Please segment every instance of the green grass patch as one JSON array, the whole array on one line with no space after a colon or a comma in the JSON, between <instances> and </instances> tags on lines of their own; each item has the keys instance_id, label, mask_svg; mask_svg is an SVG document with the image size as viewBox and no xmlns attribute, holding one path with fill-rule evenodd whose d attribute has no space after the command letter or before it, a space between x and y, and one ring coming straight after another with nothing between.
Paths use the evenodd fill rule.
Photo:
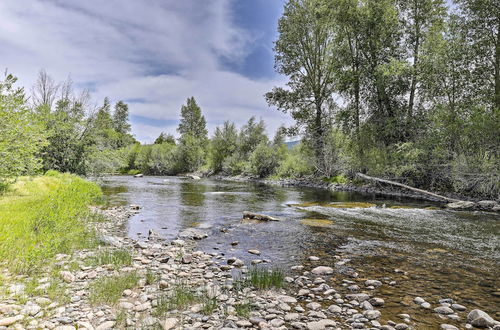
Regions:
<instances>
[{"instance_id":1,"label":"green grass patch","mask_svg":"<svg viewBox=\"0 0 500 330\"><path fill-rule=\"evenodd\" d=\"M159 281L160 280L160 276L154 272L148 269L145 276L146 282L147 285L151 285Z\"/></svg>"},{"instance_id":2,"label":"green grass patch","mask_svg":"<svg viewBox=\"0 0 500 330\"><path fill-rule=\"evenodd\" d=\"M90 266L108 265L110 264L116 267L125 266L130 266L132 263L132 256L129 251L122 249L117 250L111 250L99 251L96 255L91 257L86 260L86 264Z\"/></svg>"},{"instance_id":3,"label":"green grass patch","mask_svg":"<svg viewBox=\"0 0 500 330\"><path fill-rule=\"evenodd\" d=\"M93 282L90 287L90 295L89 299L92 304L99 304L101 303L112 304L116 303L121 296L124 290L135 288L140 278L136 272L132 272L124 274L110 277L101 278Z\"/></svg>"},{"instance_id":4,"label":"green grass patch","mask_svg":"<svg viewBox=\"0 0 500 330\"><path fill-rule=\"evenodd\" d=\"M253 287L261 290L275 288L279 289L285 287L284 277L284 273L282 269L278 268L269 269L262 267L255 267L250 269L248 273L244 276L237 279L234 283L236 290L240 290L246 287Z\"/></svg>"},{"instance_id":5,"label":"green grass patch","mask_svg":"<svg viewBox=\"0 0 500 330\"><path fill-rule=\"evenodd\" d=\"M153 314L156 316L162 316L166 315L169 311L174 310L183 310L190 306L199 301L199 299L188 285L183 283L178 283L172 288L170 292L162 296L158 300L158 304Z\"/></svg>"},{"instance_id":6,"label":"green grass patch","mask_svg":"<svg viewBox=\"0 0 500 330\"><path fill-rule=\"evenodd\" d=\"M92 221L92 214L88 205L100 203L103 194L97 185L74 175L49 171L46 175L34 178L26 177L18 179L16 183L12 184L5 193L0 196L0 260L6 262L11 270L18 273L31 273L46 265L57 253L70 253L73 249L88 247L95 244L95 233L85 228L85 221Z\"/></svg>"},{"instance_id":7,"label":"green grass patch","mask_svg":"<svg viewBox=\"0 0 500 330\"><path fill-rule=\"evenodd\" d=\"M242 304L238 304L234 305L235 310L237 315L242 318L249 318L252 309L252 305L249 303L240 303Z\"/></svg>"}]
</instances>

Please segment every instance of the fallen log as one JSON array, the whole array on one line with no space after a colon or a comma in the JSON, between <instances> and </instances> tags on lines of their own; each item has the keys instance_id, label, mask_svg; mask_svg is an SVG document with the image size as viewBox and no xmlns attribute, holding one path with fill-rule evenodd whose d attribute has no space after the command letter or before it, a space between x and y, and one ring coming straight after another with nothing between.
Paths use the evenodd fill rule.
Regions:
<instances>
[{"instance_id":1,"label":"fallen log","mask_svg":"<svg viewBox=\"0 0 500 330\"><path fill-rule=\"evenodd\" d=\"M403 188L423 194L431 196L450 202L463 202L460 200L447 197L434 193L420 189L416 188L400 183L388 180L378 178L369 176L361 173L356 173L357 176L366 180L378 182L396 186Z\"/></svg>"},{"instance_id":2,"label":"fallen log","mask_svg":"<svg viewBox=\"0 0 500 330\"><path fill-rule=\"evenodd\" d=\"M246 211L244 211L243 214L243 219L249 219L263 221L280 221L280 220L271 216L266 215L262 214L254 213Z\"/></svg>"}]
</instances>

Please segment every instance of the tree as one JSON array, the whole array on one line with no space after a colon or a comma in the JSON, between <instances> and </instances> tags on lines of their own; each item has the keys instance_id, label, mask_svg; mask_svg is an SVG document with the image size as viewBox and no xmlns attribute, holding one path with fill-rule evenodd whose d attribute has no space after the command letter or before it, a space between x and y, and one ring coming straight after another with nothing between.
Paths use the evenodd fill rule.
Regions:
<instances>
[{"instance_id":1,"label":"tree","mask_svg":"<svg viewBox=\"0 0 500 330\"><path fill-rule=\"evenodd\" d=\"M39 71L37 80L32 88L32 102L35 108L42 107L44 106L50 110L51 109L56 98L57 92L59 89L59 85L55 83L53 79L48 75L44 69Z\"/></svg>"},{"instance_id":2,"label":"tree","mask_svg":"<svg viewBox=\"0 0 500 330\"><path fill-rule=\"evenodd\" d=\"M467 38L467 44L473 49L471 67L474 74L475 87L477 95L487 102L489 107L497 110L500 109L500 4L498 0L456 0L460 7L459 14L461 23L466 30Z\"/></svg>"},{"instance_id":3,"label":"tree","mask_svg":"<svg viewBox=\"0 0 500 330\"><path fill-rule=\"evenodd\" d=\"M197 139L206 140L208 132L206 128L206 121L204 117L201 113L201 108L197 104L193 96L187 99L186 105L181 106L181 119L177 130L181 135L181 140L183 136L189 135Z\"/></svg>"},{"instance_id":4,"label":"tree","mask_svg":"<svg viewBox=\"0 0 500 330\"><path fill-rule=\"evenodd\" d=\"M171 134L167 134L163 132L155 139L154 144L159 144L168 143L174 145L176 144L174 136Z\"/></svg>"},{"instance_id":5,"label":"tree","mask_svg":"<svg viewBox=\"0 0 500 330\"><path fill-rule=\"evenodd\" d=\"M128 105L122 101L118 101L115 105L115 110L113 114L113 126L115 130L119 133L123 135L130 133L131 127L130 123L128 122L129 118L129 114Z\"/></svg>"},{"instance_id":6,"label":"tree","mask_svg":"<svg viewBox=\"0 0 500 330\"><path fill-rule=\"evenodd\" d=\"M234 154L237 150L238 144L238 134L235 125L229 121L225 121L222 127L217 127L214 134L213 138L211 140L210 145L209 164L211 169L216 173L220 172L223 168L224 161L229 157Z\"/></svg>"},{"instance_id":7,"label":"tree","mask_svg":"<svg viewBox=\"0 0 500 330\"><path fill-rule=\"evenodd\" d=\"M41 163L39 157L37 157L38 152L46 143L46 137L43 130L43 126L38 117L34 112L29 109L26 96L23 88L16 88L15 85L17 78L10 74L6 74L4 80L0 82L0 189L6 182L6 180L13 179L22 174L31 174L39 168Z\"/></svg>"},{"instance_id":8,"label":"tree","mask_svg":"<svg viewBox=\"0 0 500 330\"><path fill-rule=\"evenodd\" d=\"M290 113L295 120L298 126L305 126L312 136L317 161L320 161L323 150L326 116L331 105L334 88L334 35L329 24L328 8L323 0L291 0L286 3L283 15L280 19L278 25L279 38L275 43L275 66L278 72L287 76L289 80L287 89L277 87L265 95L268 103L277 106L279 110Z\"/></svg>"},{"instance_id":9,"label":"tree","mask_svg":"<svg viewBox=\"0 0 500 330\"><path fill-rule=\"evenodd\" d=\"M265 133L265 122L261 119L258 123L255 118L256 117L251 117L245 125L241 129L239 136L238 149L239 157L243 159L247 160L250 155L261 142L267 142L268 139Z\"/></svg>"}]
</instances>

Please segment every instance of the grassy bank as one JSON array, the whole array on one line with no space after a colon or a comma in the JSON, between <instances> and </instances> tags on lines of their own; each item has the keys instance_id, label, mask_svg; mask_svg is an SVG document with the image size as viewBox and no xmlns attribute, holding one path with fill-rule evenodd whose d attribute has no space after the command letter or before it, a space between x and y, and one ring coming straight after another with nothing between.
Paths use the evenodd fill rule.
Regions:
<instances>
[{"instance_id":1,"label":"grassy bank","mask_svg":"<svg viewBox=\"0 0 500 330\"><path fill-rule=\"evenodd\" d=\"M33 178L22 178L8 188L7 192L0 196L0 261L6 263L11 270L21 273L29 273L38 269L44 265L58 253L67 253L76 248L86 247L95 242L95 235L85 226L85 222L91 220L93 216L88 206L99 202L102 195L100 188L95 184L74 175L49 171L46 175Z\"/></svg>"}]
</instances>

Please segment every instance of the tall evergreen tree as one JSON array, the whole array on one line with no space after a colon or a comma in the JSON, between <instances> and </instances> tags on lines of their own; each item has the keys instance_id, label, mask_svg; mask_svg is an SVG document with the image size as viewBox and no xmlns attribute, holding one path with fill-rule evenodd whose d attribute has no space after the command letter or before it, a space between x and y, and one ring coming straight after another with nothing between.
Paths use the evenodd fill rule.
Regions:
<instances>
[{"instance_id":1,"label":"tall evergreen tree","mask_svg":"<svg viewBox=\"0 0 500 330\"><path fill-rule=\"evenodd\" d=\"M128 105L122 101L118 101L115 105L115 110L113 114L113 126L115 130L116 131L121 134L127 134L130 132L131 126L129 122L129 114Z\"/></svg>"},{"instance_id":2,"label":"tall evergreen tree","mask_svg":"<svg viewBox=\"0 0 500 330\"><path fill-rule=\"evenodd\" d=\"M181 106L181 119L177 131L181 134L181 138L188 135L200 140L206 140L208 132L206 128L206 122L205 117L201 114L201 109L196 102L193 96L187 99L186 105Z\"/></svg>"}]
</instances>

